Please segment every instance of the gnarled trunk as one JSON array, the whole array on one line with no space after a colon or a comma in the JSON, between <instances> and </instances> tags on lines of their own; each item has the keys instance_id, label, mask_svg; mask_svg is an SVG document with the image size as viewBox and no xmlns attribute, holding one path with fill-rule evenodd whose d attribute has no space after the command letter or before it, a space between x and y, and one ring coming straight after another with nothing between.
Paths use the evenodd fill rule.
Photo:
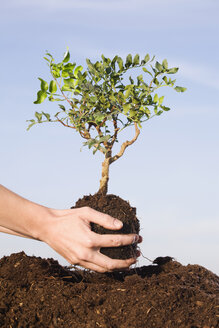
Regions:
<instances>
[{"instance_id":1,"label":"gnarled trunk","mask_svg":"<svg viewBox=\"0 0 219 328\"><path fill-rule=\"evenodd\" d=\"M109 173L110 158L105 158L105 159L102 164L102 174L100 182L100 187L98 193L105 194L103 195L107 194L108 189Z\"/></svg>"},{"instance_id":2,"label":"gnarled trunk","mask_svg":"<svg viewBox=\"0 0 219 328\"><path fill-rule=\"evenodd\" d=\"M98 193L100 193L106 195L108 190L109 172L109 167L112 162L112 152L110 151L108 151L105 156L105 158L102 164L102 174L100 182L100 185Z\"/></svg>"},{"instance_id":3,"label":"gnarled trunk","mask_svg":"<svg viewBox=\"0 0 219 328\"><path fill-rule=\"evenodd\" d=\"M134 122L135 130L135 135L132 140L128 141L130 140L125 141L121 146L120 151L114 156L112 156L112 149L113 143L112 143L105 148L108 149L105 155L105 158L102 164L102 176L100 182L100 187L98 193L100 193L104 195L106 195L108 190L109 172L109 168L110 164L111 164L120 158L124 153L127 147L133 144L137 139L140 133L140 131L136 122Z\"/></svg>"}]
</instances>

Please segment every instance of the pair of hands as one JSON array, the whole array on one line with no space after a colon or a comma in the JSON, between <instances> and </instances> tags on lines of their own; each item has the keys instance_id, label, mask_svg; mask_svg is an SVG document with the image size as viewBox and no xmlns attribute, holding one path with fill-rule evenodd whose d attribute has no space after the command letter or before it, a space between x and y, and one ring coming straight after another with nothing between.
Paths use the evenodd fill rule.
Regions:
<instances>
[{"instance_id":1,"label":"pair of hands","mask_svg":"<svg viewBox=\"0 0 219 328\"><path fill-rule=\"evenodd\" d=\"M57 252L61 255L70 263L76 265L76 264L98 272L102 272L126 269L136 262L136 258L132 258L125 260L112 259L99 252L101 247L115 247L127 245L134 243L140 243L143 238L135 234L108 234L102 235L95 233L91 230L90 221L111 230L118 230L122 228L122 222L106 214L99 212L88 207L83 207L83 208L64 210L52 210L52 220L44 226L44 231L41 240L45 242ZM136 255L140 257L140 252Z\"/></svg>"}]
</instances>

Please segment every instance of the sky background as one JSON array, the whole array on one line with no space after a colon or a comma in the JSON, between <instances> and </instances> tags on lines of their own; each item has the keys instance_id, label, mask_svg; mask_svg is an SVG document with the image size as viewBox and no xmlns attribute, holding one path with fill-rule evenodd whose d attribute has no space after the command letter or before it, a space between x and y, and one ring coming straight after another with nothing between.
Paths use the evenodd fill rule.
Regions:
<instances>
[{"instance_id":1,"label":"sky background","mask_svg":"<svg viewBox=\"0 0 219 328\"><path fill-rule=\"evenodd\" d=\"M144 239L141 248L143 254L152 260L158 256L173 256L183 264L199 264L218 274L219 270L218 254L219 250L219 204L218 200L219 188L219 132L218 128L219 114L218 98L219 90L218 38L219 32L219 2L215 0L156 0L152 1L134 0L99 1L49 0L10 0L1 3L0 18L0 34L1 46L0 57L1 69L0 124L0 183L26 198L52 208L69 208L83 195L95 193L98 189L101 169L102 154L93 156L91 151L84 148L80 151L83 140L71 130L55 124L43 124L35 126L27 132L27 120L33 118L35 111L55 112L59 105L45 102L41 105L33 105L39 86L38 76L49 80L48 68L43 58L47 49L59 62L68 46L71 54L71 61L85 65L85 59L98 60L102 54L111 58L116 54L125 59L126 55L139 53L141 57L148 53L156 56L157 61L167 58L170 66L176 66L180 68L176 76L178 85L187 87L187 92L181 94L171 90L161 89L160 95L165 95L164 104L171 107L170 111L144 124L138 140L132 147L128 148L125 155L111 167L110 174L109 192L119 195L137 208L137 215L141 222L141 234ZM58 259L61 264L68 265L65 260L43 243L0 233L0 257L24 250L27 254ZM122 138L131 138L134 132L130 129ZM145 259L141 258L139 265L149 264Z\"/></svg>"}]
</instances>

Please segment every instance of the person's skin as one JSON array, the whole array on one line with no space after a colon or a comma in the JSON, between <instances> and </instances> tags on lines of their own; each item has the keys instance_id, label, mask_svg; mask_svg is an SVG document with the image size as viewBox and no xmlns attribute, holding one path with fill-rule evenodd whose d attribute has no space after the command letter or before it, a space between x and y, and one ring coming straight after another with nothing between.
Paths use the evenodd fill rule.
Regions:
<instances>
[{"instance_id":1,"label":"person's skin","mask_svg":"<svg viewBox=\"0 0 219 328\"><path fill-rule=\"evenodd\" d=\"M100 247L116 247L131 244L135 242L141 242L142 238L135 234L107 234L103 235L97 234L91 231L90 222L96 223L108 229L115 230L119 230L122 226L122 222L108 215L99 212L87 207L65 210L58 210L49 208L32 202L20 196L0 185L0 232L11 234L34 239L42 241L46 243L58 253L66 259L70 264L79 265L98 272L102 272L126 269L136 262L136 258L123 260L112 259L100 253Z\"/></svg>"}]
</instances>

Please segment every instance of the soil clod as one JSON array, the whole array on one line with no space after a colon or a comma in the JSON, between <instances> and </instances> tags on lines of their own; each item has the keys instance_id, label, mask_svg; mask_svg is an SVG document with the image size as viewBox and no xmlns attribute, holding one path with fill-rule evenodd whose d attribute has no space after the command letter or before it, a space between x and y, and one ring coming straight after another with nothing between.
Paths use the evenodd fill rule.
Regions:
<instances>
[{"instance_id":1,"label":"soil clod","mask_svg":"<svg viewBox=\"0 0 219 328\"><path fill-rule=\"evenodd\" d=\"M109 230L97 224L91 223L91 227L94 232L101 234L127 234L131 233L138 234L140 229L139 222L136 216L136 207L131 207L128 202L115 195L109 194L105 195L98 193L94 195L85 196L81 199L78 200L73 208L88 206L98 211L109 215L122 221L123 225L122 229L118 230ZM101 248L101 252L111 258L116 259L126 259L138 256L137 255L137 243L130 245L126 246L114 247Z\"/></svg>"}]
</instances>

